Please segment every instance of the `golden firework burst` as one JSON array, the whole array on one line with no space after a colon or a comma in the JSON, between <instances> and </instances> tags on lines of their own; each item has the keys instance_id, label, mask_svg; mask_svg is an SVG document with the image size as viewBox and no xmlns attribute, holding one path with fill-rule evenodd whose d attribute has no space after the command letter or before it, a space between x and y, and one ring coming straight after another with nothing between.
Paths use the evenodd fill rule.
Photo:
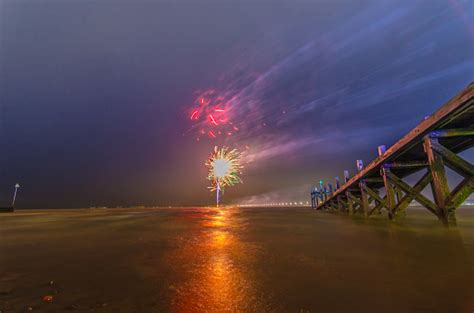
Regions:
<instances>
[{"instance_id":1,"label":"golden firework burst","mask_svg":"<svg viewBox=\"0 0 474 313\"><path fill-rule=\"evenodd\" d=\"M232 186L243 182L239 176L243 167L240 163L241 154L235 149L230 150L229 148L225 147L219 148L216 146L211 154L205 163L205 164L209 171L207 179L211 181L210 190L219 192L221 190L223 191L225 187Z\"/></svg>"}]
</instances>

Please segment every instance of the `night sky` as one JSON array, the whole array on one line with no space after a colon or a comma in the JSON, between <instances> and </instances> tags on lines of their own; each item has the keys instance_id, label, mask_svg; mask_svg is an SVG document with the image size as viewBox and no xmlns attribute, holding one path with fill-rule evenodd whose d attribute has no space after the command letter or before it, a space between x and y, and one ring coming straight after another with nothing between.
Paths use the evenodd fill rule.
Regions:
<instances>
[{"instance_id":1,"label":"night sky","mask_svg":"<svg viewBox=\"0 0 474 313\"><path fill-rule=\"evenodd\" d=\"M40 1L2 0L0 6L0 206L9 204L15 182L21 183L18 207L75 207L133 205L210 205L215 197L208 191L204 161L215 145L224 145L244 151L245 168L242 177L244 184L225 190L224 203L308 200L309 188L321 179L331 180L345 169L355 172L355 159L363 159L367 165L375 156L377 144L390 145L470 83L474 79L473 2L457 0L434 1L271 1ZM199 133L203 126L188 116L201 94L209 94L222 100L237 131L213 139Z\"/></svg>"}]
</instances>

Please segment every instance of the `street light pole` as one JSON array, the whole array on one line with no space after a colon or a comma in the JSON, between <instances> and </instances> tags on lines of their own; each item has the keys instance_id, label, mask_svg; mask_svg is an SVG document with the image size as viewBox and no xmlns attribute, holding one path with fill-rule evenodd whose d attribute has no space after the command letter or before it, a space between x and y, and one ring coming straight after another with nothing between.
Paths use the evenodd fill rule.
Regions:
<instances>
[{"instance_id":1,"label":"street light pole","mask_svg":"<svg viewBox=\"0 0 474 313\"><path fill-rule=\"evenodd\" d=\"M14 207L14 205L16 198L18 189L20 186L18 183L14 185L15 189L12 202L12 207Z\"/></svg>"}]
</instances>

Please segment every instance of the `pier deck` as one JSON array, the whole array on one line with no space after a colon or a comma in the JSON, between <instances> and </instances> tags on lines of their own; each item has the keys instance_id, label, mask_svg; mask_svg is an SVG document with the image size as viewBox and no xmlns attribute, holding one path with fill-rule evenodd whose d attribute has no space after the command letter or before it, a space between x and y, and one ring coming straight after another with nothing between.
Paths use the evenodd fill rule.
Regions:
<instances>
[{"instance_id":1,"label":"pier deck","mask_svg":"<svg viewBox=\"0 0 474 313\"><path fill-rule=\"evenodd\" d=\"M414 200L418 202L434 214L446 225L455 224L455 209L461 205L474 190L474 166L458 154L474 146L474 83L471 83L468 87L441 107L388 149L383 146L378 147L379 156L364 168L362 161L358 160L358 173L350 179L346 176L346 181L341 187L329 192L321 190L312 193L314 208L321 210L330 209L344 211L351 213L360 212L367 216L386 210L390 218L403 214L406 207ZM449 189L445 166L447 166L463 177L462 182L452 190ZM419 171L425 172L419 181L413 185L404 182L403 178ZM433 201L421 193L427 185L431 185Z\"/></svg>"}]
</instances>

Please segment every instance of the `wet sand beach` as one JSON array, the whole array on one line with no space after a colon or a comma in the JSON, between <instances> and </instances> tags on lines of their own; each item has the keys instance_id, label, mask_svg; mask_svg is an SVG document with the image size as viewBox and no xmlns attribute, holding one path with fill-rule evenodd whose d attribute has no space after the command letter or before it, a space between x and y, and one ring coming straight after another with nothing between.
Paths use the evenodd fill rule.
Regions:
<instances>
[{"instance_id":1,"label":"wet sand beach","mask_svg":"<svg viewBox=\"0 0 474 313\"><path fill-rule=\"evenodd\" d=\"M474 232L474 208L458 209L458 227L446 229L426 210L410 209L406 218L391 223L384 217L369 218L314 211L307 208L156 208L48 210L19 210L14 213L0 214L0 312L64 312L73 311L106 312L382 312L472 312L474 308L473 270Z\"/></svg>"}]
</instances>

